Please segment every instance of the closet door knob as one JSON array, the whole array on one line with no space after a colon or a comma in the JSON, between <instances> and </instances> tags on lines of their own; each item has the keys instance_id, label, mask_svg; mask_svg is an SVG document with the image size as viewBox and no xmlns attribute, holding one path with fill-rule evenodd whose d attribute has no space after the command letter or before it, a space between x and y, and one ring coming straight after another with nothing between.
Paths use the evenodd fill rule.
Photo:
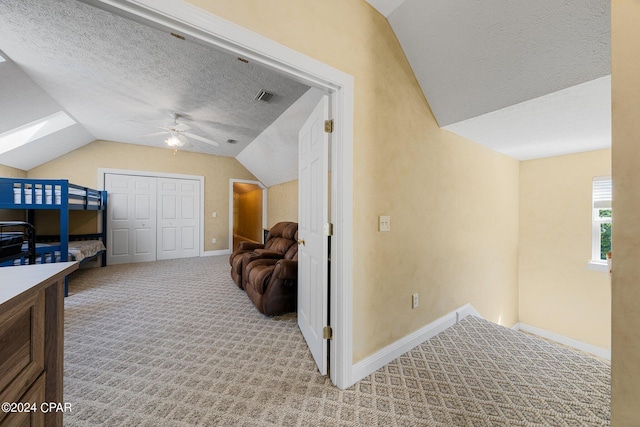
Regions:
<instances>
[{"instance_id":1,"label":"closet door knob","mask_svg":"<svg viewBox=\"0 0 640 427\"><path fill-rule=\"evenodd\" d=\"M298 239L297 241L298 245L300 245L304 246L305 244L305 243L304 239Z\"/></svg>"}]
</instances>

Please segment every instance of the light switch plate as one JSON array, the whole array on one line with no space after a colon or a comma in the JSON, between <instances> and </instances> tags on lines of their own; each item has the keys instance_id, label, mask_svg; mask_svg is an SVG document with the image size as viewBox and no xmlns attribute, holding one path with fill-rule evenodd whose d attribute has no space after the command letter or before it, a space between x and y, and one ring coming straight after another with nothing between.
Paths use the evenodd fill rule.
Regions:
<instances>
[{"instance_id":1,"label":"light switch plate","mask_svg":"<svg viewBox=\"0 0 640 427\"><path fill-rule=\"evenodd\" d=\"M390 216L379 216L379 231L382 232L389 232L390 230Z\"/></svg>"}]
</instances>

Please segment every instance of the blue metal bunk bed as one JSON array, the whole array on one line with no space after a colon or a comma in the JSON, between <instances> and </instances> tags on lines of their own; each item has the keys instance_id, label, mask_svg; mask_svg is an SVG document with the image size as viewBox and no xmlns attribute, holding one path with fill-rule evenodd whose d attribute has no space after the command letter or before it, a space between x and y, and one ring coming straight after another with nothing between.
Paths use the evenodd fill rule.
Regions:
<instances>
[{"instance_id":1,"label":"blue metal bunk bed","mask_svg":"<svg viewBox=\"0 0 640 427\"><path fill-rule=\"evenodd\" d=\"M78 260L81 264L101 256L102 266L106 266L106 218L107 192L71 184L66 180L8 178L0 178L0 209L27 210L27 223L34 224L36 210L59 210L59 236L41 236L36 233L35 263L43 263L62 262ZM102 211L102 232L93 234L69 235L69 214L71 210ZM3 258L0 266L32 264L34 257L26 247L11 259ZM88 249L80 249L73 247L70 253L70 242L83 242ZM68 293L68 280L65 278L65 297Z\"/></svg>"},{"instance_id":2,"label":"blue metal bunk bed","mask_svg":"<svg viewBox=\"0 0 640 427\"><path fill-rule=\"evenodd\" d=\"M36 247L35 238L35 228L29 223L22 221L4 221L0 223L0 266L7 264L11 265L17 260L21 260L23 263L26 258L29 264L35 264L35 251Z\"/></svg>"}]
</instances>

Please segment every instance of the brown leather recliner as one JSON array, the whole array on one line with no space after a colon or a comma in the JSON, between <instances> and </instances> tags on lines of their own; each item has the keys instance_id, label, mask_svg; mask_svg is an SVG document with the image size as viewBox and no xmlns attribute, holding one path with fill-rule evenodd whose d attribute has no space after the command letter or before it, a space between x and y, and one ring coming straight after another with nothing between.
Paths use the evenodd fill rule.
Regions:
<instances>
[{"instance_id":1,"label":"brown leather recliner","mask_svg":"<svg viewBox=\"0 0 640 427\"><path fill-rule=\"evenodd\" d=\"M244 284L247 295L261 313L270 316L296 311L297 301L298 243L292 245L281 260L267 255L257 259L252 260L246 265L244 273Z\"/></svg>"},{"instance_id":2,"label":"brown leather recliner","mask_svg":"<svg viewBox=\"0 0 640 427\"><path fill-rule=\"evenodd\" d=\"M231 276L235 283L242 289L244 289L243 276L244 266L253 259L269 254L269 258L282 258L292 245L297 246L297 236L298 223L294 222L281 222L274 225L269 232L266 238L265 244L261 244L252 242L241 242L237 250L232 253L229 259L231 267Z\"/></svg>"}]
</instances>

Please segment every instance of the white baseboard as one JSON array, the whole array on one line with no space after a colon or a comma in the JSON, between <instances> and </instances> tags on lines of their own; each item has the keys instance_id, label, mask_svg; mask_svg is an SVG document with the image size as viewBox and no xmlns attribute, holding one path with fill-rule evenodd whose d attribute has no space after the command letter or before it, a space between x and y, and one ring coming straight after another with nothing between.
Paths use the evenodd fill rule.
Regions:
<instances>
[{"instance_id":1,"label":"white baseboard","mask_svg":"<svg viewBox=\"0 0 640 427\"><path fill-rule=\"evenodd\" d=\"M586 352L605 359L611 360L611 350L599 347L577 340L549 331L542 329L523 323L518 323L511 328L517 330L519 330L533 334L559 343L576 349L581 351Z\"/></svg>"},{"instance_id":2,"label":"white baseboard","mask_svg":"<svg viewBox=\"0 0 640 427\"><path fill-rule=\"evenodd\" d=\"M228 249L223 249L225 250L204 251L201 256L213 256L226 255L230 255L231 253L232 252Z\"/></svg>"},{"instance_id":3,"label":"white baseboard","mask_svg":"<svg viewBox=\"0 0 640 427\"><path fill-rule=\"evenodd\" d=\"M351 384L354 384L415 347L455 324L465 317L470 315L481 317L469 303L441 317L416 331L393 343L385 347L379 351L357 363L352 366L352 379Z\"/></svg>"}]
</instances>

